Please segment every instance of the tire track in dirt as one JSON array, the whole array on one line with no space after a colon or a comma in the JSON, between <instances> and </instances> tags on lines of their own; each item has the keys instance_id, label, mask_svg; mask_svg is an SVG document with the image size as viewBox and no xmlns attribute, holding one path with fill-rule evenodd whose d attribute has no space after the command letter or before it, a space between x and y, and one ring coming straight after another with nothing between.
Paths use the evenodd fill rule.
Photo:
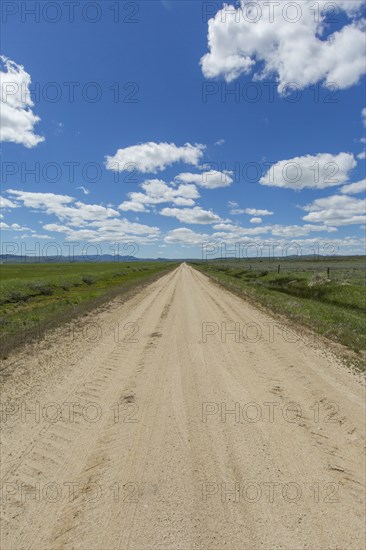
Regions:
<instances>
[{"instance_id":1,"label":"tire track in dirt","mask_svg":"<svg viewBox=\"0 0 366 550\"><path fill-rule=\"evenodd\" d=\"M105 328L117 320L138 325L138 343L117 342L106 329L97 345L78 344L84 354L76 364L64 366L70 341L59 339L55 359L61 365L58 373L53 366L30 395L46 402L63 403L69 399L78 402L83 410L94 403L104 412L98 422L87 421L79 411L74 422L60 421L50 424L23 423L15 415L4 427L8 448L3 457L17 459L4 473L2 547L6 549L165 549L291 549L310 548L358 550L364 546L364 389L358 378L340 366L331 351L301 333L295 342L285 340L281 327L275 328L271 337L263 330L257 341L238 339L230 331L237 322L241 328L253 322L263 328L278 321L213 283L207 277L184 264L122 305L115 304L96 319ZM17 382L15 370L13 380L8 378L5 385L14 384L7 393L14 395ZM39 501L25 491L33 491L38 482L41 487ZM205 322L217 328L204 339ZM47 483L53 486L49 493L43 491ZM16 490L16 483L23 484L24 491ZM63 490L56 499L55 486ZM222 322L229 332L223 337ZM252 420L259 410L262 416Z\"/></svg>"}]
</instances>

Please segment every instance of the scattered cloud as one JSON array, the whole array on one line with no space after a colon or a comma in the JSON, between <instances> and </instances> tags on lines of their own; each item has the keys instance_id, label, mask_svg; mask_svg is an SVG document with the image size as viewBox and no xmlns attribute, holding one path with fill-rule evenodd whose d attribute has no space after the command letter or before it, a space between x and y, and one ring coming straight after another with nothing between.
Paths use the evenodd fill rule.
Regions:
<instances>
[{"instance_id":1,"label":"scattered cloud","mask_svg":"<svg viewBox=\"0 0 366 550\"><path fill-rule=\"evenodd\" d=\"M269 246L274 250L277 246L281 251L281 245L285 244L290 237L292 243L298 243L300 247L305 244L311 247L314 243L318 244L322 242L322 238L311 238L307 240L302 240L294 241L294 239L307 236L313 233L324 232L328 233L337 232L336 228L310 224L302 226L297 225L289 226L284 226L278 225L262 227L242 228L228 224L217 224L212 227L218 230L211 234L197 232L185 227L175 229L167 232L165 236L164 241L169 244L179 244L185 246L200 246L209 244L216 245L217 249L217 255L220 255L221 247L226 251L227 247L232 250L238 245L245 245L253 247L254 253L258 246L262 246L264 250L269 250ZM359 245L359 241L354 239L351 243ZM263 239L262 235L272 235L274 239L268 236ZM328 244L330 239L326 239L323 243ZM348 240L336 241L343 244Z\"/></svg>"},{"instance_id":2,"label":"scattered cloud","mask_svg":"<svg viewBox=\"0 0 366 550\"><path fill-rule=\"evenodd\" d=\"M48 236L50 235L33 233L31 234L24 234L20 236L20 239L27 239L32 238L30 239L47 240L52 240L52 237Z\"/></svg>"},{"instance_id":3,"label":"scattered cloud","mask_svg":"<svg viewBox=\"0 0 366 550\"><path fill-rule=\"evenodd\" d=\"M128 242L145 243L154 242L160 234L159 228L133 222L120 217L120 213L112 208L101 205L83 203L67 195L59 195L51 193L36 193L10 189L8 193L15 196L25 207L33 209L37 212L43 212L48 215L54 215L61 223L47 223L42 226L45 231L65 234L66 241L87 241L96 243L111 242ZM22 228L16 224L9 226L5 223L6 229L19 230L28 230L28 228Z\"/></svg>"},{"instance_id":4,"label":"scattered cloud","mask_svg":"<svg viewBox=\"0 0 366 550\"><path fill-rule=\"evenodd\" d=\"M62 195L51 193L47 193L29 192L18 190L8 189L7 192L8 193L15 196L17 200L20 200L26 207L35 208L49 208L53 210L61 206L66 204L71 203L75 200L73 197L66 195Z\"/></svg>"},{"instance_id":5,"label":"scattered cloud","mask_svg":"<svg viewBox=\"0 0 366 550\"><path fill-rule=\"evenodd\" d=\"M160 228L131 222L126 219L111 219L98 222L94 221L88 224L87 228L78 229L67 225L54 224L46 224L42 227L47 231L61 233L65 235L65 241L87 241L93 243L105 243L109 242L116 243L122 243L133 242L139 244L148 244L154 242L158 239L160 232Z\"/></svg>"},{"instance_id":6,"label":"scattered cloud","mask_svg":"<svg viewBox=\"0 0 366 550\"><path fill-rule=\"evenodd\" d=\"M224 221L223 221L219 223L218 223L213 226L213 230L214 229L218 231L236 231L240 232L242 229L239 225Z\"/></svg>"},{"instance_id":7,"label":"scattered cloud","mask_svg":"<svg viewBox=\"0 0 366 550\"><path fill-rule=\"evenodd\" d=\"M229 211L232 215L236 215L247 214L253 216L270 216L274 214L275 213L266 209L244 208L246 209L235 208L238 206L237 203L229 203L231 202L227 203L233 208Z\"/></svg>"},{"instance_id":8,"label":"scattered cloud","mask_svg":"<svg viewBox=\"0 0 366 550\"><path fill-rule=\"evenodd\" d=\"M106 219L112 217L120 215L116 210L96 204L88 204L78 201L75 202L75 198L65 195L59 195L51 193L35 193L9 189L8 193L17 197L17 200L21 201L26 207L43 211L47 214L54 214L59 220L66 221L70 224L77 226L88 225L93 221Z\"/></svg>"},{"instance_id":9,"label":"scattered cloud","mask_svg":"<svg viewBox=\"0 0 366 550\"><path fill-rule=\"evenodd\" d=\"M366 106L362 111L361 113L362 117L363 126L366 127Z\"/></svg>"},{"instance_id":10,"label":"scattered cloud","mask_svg":"<svg viewBox=\"0 0 366 550\"><path fill-rule=\"evenodd\" d=\"M227 187L231 185L234 179L230 176L234 173L230 171L222 171L210 170L199 173L182 173L176 176L175 179L176 181L188 183L192 183L198 186L208 189L214 189L218 188Z\"/></svg>"},{"instance_id":11,"label":"scattered cloud","mask_svg":"<svg viewBox=\"0 0 366 550\"><path fill-rule=\"evenodd\" d=\"M221 221L220 217L209 210L205 210L202 208L197 206L193 208L185 208L181 209L177 208L165 208L160 211L160 214L164 216L174 217L183 223L196 224L212 224Z\"/></svg>"},{"instance_id":12,"label":"scattered cloud","mask_svg":"<svg viewBox=\"0 0 366 550\"><path fill-rule=\"evenodd\" d=\"M352 154L342 152L337 155L333 155L326 153L321 153L314 156L308 155L280 161L270 167L268 171L260 180L260 184L268 186L294 189L299 190L306 188L323 189L329 187L343 184L349 180L349 173L357 164L357 162Z\"/></svg>"},{"instance_id":13,"label":"scattered cloud","mask_svg":"<svg viewBox=\"0 0 366 550\"><path fill-rule=\"evenodd\" d=\"M366 179L361 180L361 181L343 186L342 188L341 186L340 192L343 194L349 194L353 195L354 194L365 193L366 191Z\"/></svg>"},{"instance_id":14,"label":"scattered cloud","mask_svg":"<svg viewBox=\"0 0 366 550\"><path fill-rule=\"evenodd\" d=\"M272 235L276 237L291 238L295 237L306 236L314 232L318 233L321 232L334 232L338 230L334 227L331 227L323 224L315 225L316 224L294 225L287 226L278 224L246 228L223 223L212 226L221 233L215 233L212 235L215 239L220 238L233 242L237 239L267 234Z\"/></svg>"},{"instance_id":15,"label":"scattered cloud","mask_svg":"<svg viewBox=\"0 0 366 550\"><path fill-rule=\"evenodd\" d=\"M139 200L131 200L127 201L124 201L124 202L120 204L118 208L123 211L142 212L146 212L148 211L143 203L138 201ZM130 193L130 195L139 195L143 198L143 193Z\"/></svg>"},{"instance_id":16,"label":"scattered cloud","mask_svg":"<svg viewBox=\"0 0 366 550\"><path fill-rule=\"evenodd\" d=\"M323 223L328 225L337 226L359 224L363 224L366 220L365 215L366 203L366 199L359 199L345 195L336 195L325 198L317 199L302 209L309 213L303 217L303 220L314 223Z\"/></svg>"},{"instance_id":17,"label":"scattered cloud","mask_svg":"<svg viewBox=\"0 0 366 550\"><path fill-rule=\"evenodd\" d=\"M32 148L44 141L44 137L37 135L34 130L35 125L39 122L40 118L32 112L34 104L31 98L30 91L31 77L25 70L23 66L18 64L4 56L0 56L0 78L1 82L0 93L0 141L17 143L23 145L28 148Z\"/></svg>"},{"instance_id":18,"label":"scattered cloud","mask_svg":"<svg viewBox=\"0 0 366 550\"><path fill-rule=\"evenodd\" d=\"M137 171L143 173L156 173L175 163L180 162L192 165L197 166L203 155L205 146L201 144L194 145L187 143L183 146L178 146L173 143L161 142L159 143L151 142L141 144L127 147L122 149L118 149L115 155L106 157L106 165L107 169L120 172L123 171Z\"/></svg>"},{"instance_id":19,"label":"scattered cloud","mask_svg":"<svg viewBox=\"0 0 366 550\"><path fill-rule=\"evenodd\" d=\"M177 187L170 185L159 179L154 179L143 182L140 186L144 192L132 192L128 193L129 200L122 203L118 208L124 211L145 212L149 210L145 207L165 203L171 203L180 206L193 206L196 199L200 197L197 188L191 184L182 184Z\"/></svg>"},{"instance_id":20,"label":"scattered cloud","mask_svg":"<svg viewBox=\"0 0 366 550\"><path fill-rule=\"evenodd\" d=\"M363 5L362 0L337 1L339 8L345 12L352 21L327 36L327 2L323 1L317 3L322 13L322 18L314 17L314 1L304 0L300 3L293 3L290 9L282 2L275 2L240 0L238 7L225 4L208 23L208 52L201 59L201 67L205 78L223 77L227 82L231 82L243 74L247 75L258 69L254 76L257 80L266 78L271 75L276 75L279 90L291 83L302 89L317 82L334 83L340 88L344 89L357 84L365 70L365 52L363 31L358 9Z\"/></svg>"},{"instance_id":21,"label":"scattered cloud","mask_svg":"<svg viewBox=\"0 0 366 550\"><path fill-rule=\"evenodd\" d=\"M209 241L212 237L210 235L206 234L197 233L187 228L178 228L168 232L165 237L164 241L169 244L177 244L189 246L189 245L194 246L201 245L205 242Z\"/></svg>"},{"instance_id":22,"label":"scattered cloud","mask_svg":"<svg viewBox=\"0 0 366 550\"><path fill-rule=\"evenodd\" d=\"M0 222L0 229L4 230L21 231L26 231L30 229L27 227L20 226L19 224L15 223L13 223L9 225L8 224L4 222Z\"/></svg>"},{"instance_id":23,"label":"scattered cloud","mask_svg":"<svg viewBox=\"0 0 366 550\"><path fill-rule=\"evenodd\" d=\"M277 225L271 226L270 232L273 236L287 238L306 236L312 233L317 232L315 233L322 232L332 233L337 231L336 227L332 227L324 224L320 225L304 224L306 225L297 225L287 226ZM324 220L319 220L320 223Z\"/></svg>"},{"instance_id":24,"label":"scattered cloud","mask_svg":"<svg viewBox=\"0 0 366 550\"><path fill-rule=\"evenodd\" d=\"M8 199L4 197L0 196L0 208L1 210L6 209L13 209L19 207L19 205Z\"/></svg>"},{"instance_id":25,"label":"scattered cloud","mask_svg":"<svg viewBox=\"0 0 366 550\"><path fill-rule=\"evenodd\" d=\"M90 190L83 186L76 187L77 190L82 190L84 194L84 195L88 195L90 194Z\"/></svg>"},{"instance_id":26,"label":"scattered cloud","mask_svg":"<svg viewBox=\"0 0 366 550\"><path fill-rule=\"evenodd\" d=\"M263 222L262 218L258 217L254 217L250 219L250 223L257 224L259 224Z\"/></svg>"}]
</instances>

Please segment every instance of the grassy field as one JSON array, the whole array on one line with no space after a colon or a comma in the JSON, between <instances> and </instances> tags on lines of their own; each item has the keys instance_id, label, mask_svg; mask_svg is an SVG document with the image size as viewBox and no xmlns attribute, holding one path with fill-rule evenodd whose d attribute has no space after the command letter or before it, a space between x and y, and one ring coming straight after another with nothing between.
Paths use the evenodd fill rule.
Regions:
<instances>
[{"instance_id":1,"label":"grassy field","mask_svg":"<svg viewBox=\"0 0 366 550\"><path fill-rule=\"evenodd\" d=\"M5 264L0 266L0 304L1 352L3 357L12 349L24 341L34 338L45 329L93 307L114 296L124 292L137 284L147 281L177 266L173 262L89 263L35 264Z\"/></svg>"},{"instance_id":2,"label":"grassy field","mask_svg":"<svg viewBox=\"0 0 366 550\"><path fill-rule=\"evenodd\" d=\"M365 257L336 258L313 260L259 260L245 259L238 261L222 260L191 262L192 266L202 271L229 289L239 293L275 312L282 314L300 324L308 326L323 335L346 346L360 355L360 359L364 356L366 348L366 316Z\"/></svg>"}]
</instances>

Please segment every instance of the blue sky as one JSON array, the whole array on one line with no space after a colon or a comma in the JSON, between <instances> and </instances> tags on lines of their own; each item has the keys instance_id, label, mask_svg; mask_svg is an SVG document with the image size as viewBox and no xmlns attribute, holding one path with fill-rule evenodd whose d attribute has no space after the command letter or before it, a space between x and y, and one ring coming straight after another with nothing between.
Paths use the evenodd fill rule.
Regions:
<instances>
[{"instance_id":1,"label":"blue sky","mask_svg":"<svg viewBox=\"0 0 366 550\"><path fill-rule=\"evenodd\" d=\"M141 257L201 257L203 245L219 252L239 247L240 255L268 254L268 245L277 253L315 250L325 254L329 242L342 254L364 252L365 144L365 77L364 12L360 0L339 0L335 13L311 11L314 2L302 1L296 14L285 0L269 14L261 1L255 2L257 13L249 10L247 0L226 8L221 2L177 1L106 2L75 3L73 21L65 5L42 2L3 2L2 79L2 252L54 254L56 250L67 253L73 243L75 253L116 250L116 243ZM24 11L25 5L40 10L36 15Z\"/></svg>"}]
</instances>

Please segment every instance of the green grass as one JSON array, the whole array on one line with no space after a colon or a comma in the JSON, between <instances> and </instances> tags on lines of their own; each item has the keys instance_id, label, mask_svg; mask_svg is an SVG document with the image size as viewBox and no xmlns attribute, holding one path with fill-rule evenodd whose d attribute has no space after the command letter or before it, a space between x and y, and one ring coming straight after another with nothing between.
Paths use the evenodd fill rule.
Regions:
<instances>
[{"instance_id":1,"label":"green grass","mask_svg":"<svg viewBox=\"0 0 366 550\"><path fill-rule=\"evenodd\" d=\"M177 264L165 262L96 263L86 263L38 264L5 264L0 266L0 321L2 353L3 357L11 349L23 341L31 339L47 327L67 319L131 288L135 285L151 279L177 266Z\"/></svg>"},{"instance_id":2,"label":"green grass","mask_svg":"<svg viewBox=\"0 0 366 550\"><path fill-rule=\"evenodd\" d=\"M274 262L270 260L256 260L192 262L192 266L202 271L229 289L240 294L262 305L276 313L282 314L299 324L304 325L360 354L361 359L366 351L366 316L365 257L351 257L349 258L334 258L327 260L283 260ZM329 278L327 271L330 267ZM277 272L280 264L280 273Z\"/></svg>"}]
</instances>

